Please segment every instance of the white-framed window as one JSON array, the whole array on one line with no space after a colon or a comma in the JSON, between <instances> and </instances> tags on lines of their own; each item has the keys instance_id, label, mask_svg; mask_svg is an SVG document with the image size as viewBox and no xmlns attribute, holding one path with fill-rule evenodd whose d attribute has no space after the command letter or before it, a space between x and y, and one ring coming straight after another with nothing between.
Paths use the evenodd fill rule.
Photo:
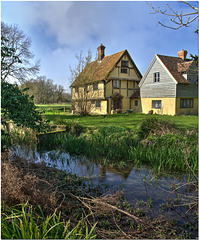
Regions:
<instances>
[{"instance_id":1,"label":"white-framed window","mask_svg":"<svg viewBox=\"0 0 199 240\"><path fill-rule=\"evenodd\" d=\"M118 80L113 80L113 88L120 88L120 81Z\"/></svg>"},{"instance_id":2,"label":"white-framed window","mask_svg":"<svg viewBox=\"0 0 199 240\"><path fill-rule=\"evenodd\" d=\"M155 73L154 73L153 77L154 77L153 81L156 82L160 82L160 74L161 73L157 72Z\"/></svg>"},{"instance_id":3,"label":"white-framed window","mask_svg":"<svg viewBox=\"0 0 199 240\"><path fill-rule=\"evenodd\" d=\"M101 101L97 100L96 103L96 108L100 108L101 106Z\"/></svg>"},{"instance_id":4,"label":"white-framed window","mask_svg":"<svg viewBox=\"0 0 199 240\"><path fill-rule=\"evenodd\" d=\"M193 108L193 105L194 99L192 98L188 99L180 99L180 108Z\"/></svg>"},{"instance_id":5,"label":"white-framed window","mask_svg":"<svg viewBox=\"0 0 199 240\"><path fill-rule=\"evenodd\" d=\"M152 100L152 108L157 109L161 109L161 100Z\"/></svg>"}]
</instances>

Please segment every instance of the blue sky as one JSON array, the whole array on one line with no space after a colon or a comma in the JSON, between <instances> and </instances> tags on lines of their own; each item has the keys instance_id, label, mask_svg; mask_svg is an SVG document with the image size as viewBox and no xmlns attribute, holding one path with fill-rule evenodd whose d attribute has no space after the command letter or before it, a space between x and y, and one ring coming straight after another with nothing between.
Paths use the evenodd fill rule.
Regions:
<instances>
[{"instance_id":1,"label":"blue sky","mask_svg":"<svg viewBox=\"0 0 199 240\"><path fill-rule=\"evenodd\" d=\"M198 54L198 35L193 32L198 28L197 20L189 28L182 28L178 30L171 30L158 25L158 20L167 25L170 25L170 19L160 14L149 14L154 11L149 7L145 1L48 1L1 1L1 19L4 23L13 24L17 24L32 41L32 45L31 49L35 56L35 60L41 59L40 76L45 76L53 80L55 84L59 84L63 85L66 91L70 91L69 85L70 85L69 79L70 75L69 64L73 68L76 63L75 55L80 53L81 49L86 56L89 48L92 52L94 60L96 54L97 48L101 43L106 47L105 51L105 55L109 55L127 49L143 76L152 59L155 54L159 54L172 56L176 56L179 50L184 49L188 51L188 57L191 54ZM187 5L175 1L168 3L174 8L184 12L188 11ZM159 6L163 9L167 9L166 2L151 2L155 6ZM198 2L190 2L196 6Z\"/></svg>"}]
</instances>

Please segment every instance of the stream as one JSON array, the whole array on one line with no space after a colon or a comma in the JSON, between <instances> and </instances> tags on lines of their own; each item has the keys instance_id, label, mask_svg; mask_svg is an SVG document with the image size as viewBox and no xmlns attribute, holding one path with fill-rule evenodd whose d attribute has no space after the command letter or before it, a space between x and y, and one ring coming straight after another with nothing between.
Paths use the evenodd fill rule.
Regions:
<instances>
[{"instance_id":1,"label":"stream","mask_svg":"<svg viewBox=\"0 0 199 240\"><path fill-rule=\"evenodd\" d=\"M112 192L119 190L123 190L125 199L132 205L146 204L147 202L149 207L148 215L153 218L157 217L161 214L167 214L168 219L172 220L184 229L187 218L192 222L196 223L192 213L186 214L184 213L188 210L185 206L175 207L167 207L168 197L171 192L176 185L187 182L187 176L178 174L166 175L157 176L151 168L145 166L137 167L133 164L128 164L128 167L116 166L105 166L101 165L95 161L90 160L85 157L75 156L70 156L70 154L66 152L62 152L58 150L39 152L35 150L30 150L23 147L13 147L11 157L15 154L21 157L25 157L30 161L38 163L44 162L47 166L56 168L65 172L75 174L81 177L85 177L91 181L95 185L103 186L104 192L108 190ZM197 192L193 189L182 188L181 191L187 191L189 196L197 196ZM197 236L197 230L189 229L185 229L191 232L194 237ZM173 200L179 198L174 192L169 198Z\"/></svg>"}]
</instances>

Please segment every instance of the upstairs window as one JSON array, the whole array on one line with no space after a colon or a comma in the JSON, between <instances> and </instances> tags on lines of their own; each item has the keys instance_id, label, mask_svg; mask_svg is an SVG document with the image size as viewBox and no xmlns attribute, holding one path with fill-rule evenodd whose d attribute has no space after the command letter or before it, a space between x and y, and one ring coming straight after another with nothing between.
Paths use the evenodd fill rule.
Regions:
<instances>
[{"instance_id":1,"label":"upstairs window","mask_svg":"<svg viewBox=\"0 0 199 240\"><path fill-rule=\"evenodd\" d=\"M75 93L78 93L79 92L79 88L77 87L75 87Z\"/></svg>"},{"instance_id":2,"label":"upstairs window","mask_svg":"<svg viewBox=\"0 0 199 240\"><path fill-rule=\"evenodd\" d=\"M152 100L152 108L157 109L161 109L161 100Z\"/></svg>"},{"instance_id":3,"label":"upstairs window","mask_svg":"<svg viewBox=\"0 0 199 240\"><path fill-rule=\"evenodd\" d=\"M123 73L127 74L127 69L125 68L121 68L121 73Z\"/></svg>"},{"instance_id":4,"label":"upstairs window","mask_svg":"<svg viewBox=\"0 0 199 240\"><path fill-rule=\"evenodd\" d=\"M121 63L121 67L128 67L128 61L124 60L122 60Z\"/></svg>"},{"instance_id":5,"label":"upstairs window","mask_svg":"<svg viewBox=\"0 0 199 240\"><path fill-rule=\"evenodd\" d=\"M120 81L118 80L114 80L113 83L113 88L120 88Z\"/></svg>"},{"instance_id":6,"label":"upstairs window","mask_svg":"<svg viewBox=\"0 0 199 240\"><path fill-rule=\"evenodd\" d=\"M161 73L158 72L154 73L154 82L160 82L160 74Z\"/></svg>"},{"instance_id":7,"label":"upstairs window","mask_svg":"<svg viewBox=\"0 0 199 240\"><path fill-rule=\"evenodd\" d=\"M93 84L93 90L98 90L98 83L94 83L96 84Z\"/></svg>"},{"instance_id":8,"label":"upstairs window","mask_svg":"<svg viewBox=\"0 0 199 240\"><path fill-rule=\"evenodd\" d=\"M180 108L193 108L193 103L194 99L180 99Z\"/></svg>"}]
</instances>

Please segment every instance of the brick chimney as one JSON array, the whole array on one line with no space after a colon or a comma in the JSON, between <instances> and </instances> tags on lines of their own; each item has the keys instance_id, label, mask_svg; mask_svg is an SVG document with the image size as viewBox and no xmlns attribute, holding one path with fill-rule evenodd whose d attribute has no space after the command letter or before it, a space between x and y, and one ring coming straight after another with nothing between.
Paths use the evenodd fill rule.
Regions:
<instances>
[{"instance_id":1,"label":"brick chimney","mask_svg":"<svg viewBox=\"0 0 199 240\"><path fill-rule=\"evenodd\" d=\"M98 61L100 61L104 58L105 54L104 55L105 46L102 45L102 44L97 48L98 52Z\"/></svg>"},{"instance_id":2,"label":"brick chimney","mask_svg":"<svg viewBox=\"0 0 199 240\"><path fill-rule=\"evenodd\" d=\"M178 52L178 57L184 59L182 60L186 60L187 52L188 51L186 51L182 49L182 50Z\"/></svg>"}]
</instances>

